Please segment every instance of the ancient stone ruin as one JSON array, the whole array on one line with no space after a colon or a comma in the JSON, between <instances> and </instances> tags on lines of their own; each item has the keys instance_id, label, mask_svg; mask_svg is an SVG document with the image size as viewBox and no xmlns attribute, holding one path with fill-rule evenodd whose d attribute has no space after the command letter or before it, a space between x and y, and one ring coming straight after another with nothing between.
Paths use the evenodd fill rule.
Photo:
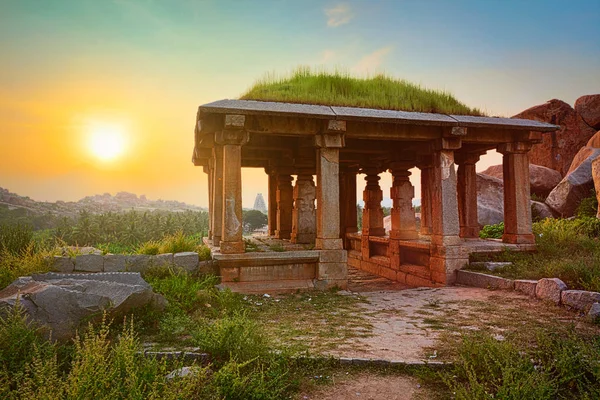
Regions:
<instances>
[{"instance_id":1,"label":"ancient stone ruin","mask_svg":"<svg viewBox=\"0 0 600 400\"><path fill-rule=\"evenodd\" d=\"M280 290L311 288L346 287L348 265L394 280L417 286L438 286L452 284L456 278L456 271L466 265L470 253L501 251L505 246L519 252L535 249L531 218L528 153L534 144L542 142L542 133L556 131L559 126L531 120L466 116L241 100L222 100L198 107L193 162L208 173L210 229L207 241L212 247L225 285L239 291ZM246 253L242 236L241 167L263 168L269 179L268 207L269 233L272 237L306 245L302 251ZM478 239L476 161L491 148L503 154L502 170L505 232L502 241ZM383 194L379 174L390 170L393 180L390 195L393 202L390 235L384 231L381 203ZM415 167L421 170L421 224L417 231L413 205L414 189L409 180L410 170ZM366 175L362 229L358 232L356 182L358 173Z\"/></svg>"}]
</instances>

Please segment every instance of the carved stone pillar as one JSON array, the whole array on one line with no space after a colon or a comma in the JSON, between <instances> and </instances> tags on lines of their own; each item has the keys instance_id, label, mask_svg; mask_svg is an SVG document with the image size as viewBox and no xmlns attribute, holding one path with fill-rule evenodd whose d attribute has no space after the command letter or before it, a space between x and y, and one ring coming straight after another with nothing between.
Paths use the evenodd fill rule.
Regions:
<instances>
[{"instance_id":1,"label":"carved stone pillar","mask_svg":"<svg viewBox=\"0 0 600 400\"><path fill-rule=\"evenodd\" d=\"M308 172L301 170L298 175L293 190L293 201L292 224L291 243L314 243L316 238L316 215L315 204L316 190L312 175Z\"/></svg>"},{"instance_id":2,"label":"carved stone pillar","mask_svg":"<svg viewBox=\"0 0 600 400\"><path fill-rule=\"evenodd\" d=\"M268 236L275 236L276 231L277 227L277 177L275 171L271 169L267 170L268 178Z\"/></svg>"},{"instance_id":3,"label":"carved stone pillar","mask_svg":"<svg viewBox=\"0 0 600 400\"><path fill-rule=\"evenodd\" d=\"M431 200L432 175L431 170L431 164L425 164L420 166L421 176L421 211L420 234L422 235L429 236L432 231Z\"/></svg>"},{"instance_id":4,"label":"carved stone pillar","mask_svg":"<svg viewBox=\"0 0 600 400\"><path fill-rule=\"evenodd\" d=\"M362 234L366 236L385 236L385 230L383 224L383 211L381 206L381 202L383 199L383 193L379 185L379 173L383 171L378 167L368 167L363 169L363 171L366 175L365 179L367 184L363 193L364 206L363 213L363 219Z\"/></svg>"},{"instance_id":5,"label":"carved stone pillar","mask_svg":"<svg viewBox=\"0 0 600 400\"><path fill-rule=\"evenodd\" d=\"M528 152L531 148L531 144L526 142L515 142L513 143L505 143L498 146L498 151L503 154L504 206L504 229L503 241L507 243L524 244L532 244L536 242L532 231L532 221L530 203L529 168Z\"/></svg>"},{"instance_id":6,"label":"carved stone pillar","mask_svg":"<svg viewBox=\"0 0 600 400\"><path fill-rule=\"evenodd\" d=\"M234 253L242 253L246 250L243 241L242 196L241 173L241 146L248 141L248 133L243 130L245 120L244 116L234 115L226 115L225 122L225 130L218 132L215 136L215 141L223 146L223 189L222 234L220 246L221 252L225 254Z\"/></svg>"},{"instance_id":7,"label":"carved stone pillar","mask_svg":"<svg viewBox=\"0 0 600 400\"><path fill-rule=\"evenodd\" d=\"M390 169L393 177L392 187L390 189L390 194L393 204L391 212L391 224L390 239L395 239L410 240L419 238L416 229L416 225L415 212L412 203L414 196L414 189L409 179L410 173L408 169L410 165L399 163L393 163Z\"/></svg>"},{"instance_id":8,"label":"carved stone pillar","mask_svg":"<svg viewBox=\"0 0 600 400\"><path fill-rule=\"evenodd\" d=\"M212 224L212 242L214 246L220 246L223 226L222 224L223 212L223 146L219 144L215 144L213 148L213 158L214 168L212 177L213 199L212 203L213 207L211 216Z\"/></svg>"},{"instance_id":9,"label":"carved stone pillar","mask_svg":"<svg viewBox=\"0 0 600 400\"><path fill-rule=\"evenodd\" d=\"M319 259L316 286L322 289L335 286L347 288L347 253L343 248L340 236L339 178L339 149L344 146L344 134L346 127L345 121L331 120L328 124L328 128L326 133L315 137L317 177L317 236L315 248L319 250Z\"/></svg>"},{"instance_id":10,"label":"carved stone pillar","mask_svg":"<svg viewBox=\"0 0 600 400\"><path fill-rule=\"evenodd\" d=\"M480 158L479 154L473 153L464 153L462 154L457 154L456 160L458 164L457 177L457 190L459 211L460 231L460 237L465 238L479 238L479 228L477 208L477 177L475 164Z\"/></svg>"},{"instance_id":11,"label":"carved stone pillar","mask_svg":"<svg viewBox=\"0 0 600 400\"><path fill-rule=\"evenodd\" d=\"M347 244L346 235L349 233L354 233L358 232L357 210L356 179L358 168L354 167L349 168L345 168L340 173L340 198L339 202L340 206L340 234L345 244L344 248L347 248Z\"/></svg>"},{"instance_id":12,"label":"carved stone pillar","mask_svg":"<svg viewBox=\"0 0 600 400\"><path fill-rule=\"evenodd\" d=\"M293 188L291 183L293 178L290 173L283 173L287 171L279 170L277 177L277 190L276 194L277 208L277 228L275 232L275 237L279 239L290 239L291 235L292 225L293 193Z\"/></svg>"},{"instance_id":13,"label":"carved stone pillar","mask_svg":"<svg viewBox=\"0 0 600 400\"><path fill-rule=\"evenodd\" d=\"M213 236L212 227L213 200L213 182L214 164L212 159L209 159L208 164L204 169L204 172L207 173L208 187L208 216L209 214L208 223L208 227L207 238L212 241L212 234Z\"/></svg>"}]
</instances>

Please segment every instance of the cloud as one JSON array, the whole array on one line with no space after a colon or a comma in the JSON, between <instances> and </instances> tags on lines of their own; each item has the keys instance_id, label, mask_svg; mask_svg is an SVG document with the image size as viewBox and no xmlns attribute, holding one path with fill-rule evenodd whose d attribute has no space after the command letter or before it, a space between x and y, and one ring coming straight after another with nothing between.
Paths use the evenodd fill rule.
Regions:
<instances>
[{"instance_id":1,"label":"cloud","mask_svg":"<svg viewBox=\"0 0 600 400\"><path fill-rule=\"evenodd\" d=\"M326 50L324 50L321 54L321 63L327 63L334 60L335 59L337 55L335 51L328 49Z\"/></svg>"},{"instance_id":2,"label":"cloud","mask_svg":"<svg viewBox=\"0 0 600 400\"><path fill-rule=\"evenodd\" d=\"M354 17L352 11L348 5L343 3L341 3L332 8L328 8L324 10L325 14L328 18L327 25L331 27L337 27L347 23Z\"/></svg>"},{"instance_id":3,"label":"cloud","mask_svg":"<svg viewBox=\"0 0 600 400\"><path fill-rule=\"evenodd\" d=\"M353 71L359 73L371 73L375 71L384 61L386 56L392 51L393 47L392 46L388 46L379 49L361 58L357 64L352 68Z\"/></svg>"}]
</instances>

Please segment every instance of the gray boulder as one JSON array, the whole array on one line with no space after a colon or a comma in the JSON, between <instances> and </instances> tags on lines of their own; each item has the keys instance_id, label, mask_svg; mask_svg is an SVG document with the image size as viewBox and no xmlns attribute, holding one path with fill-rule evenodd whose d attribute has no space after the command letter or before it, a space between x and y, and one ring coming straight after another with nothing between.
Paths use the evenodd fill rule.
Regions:
<instances>
[{"instance_id":1,"label":"gray boulder","mask_svg":"<svg viewBox=\"0 0 600 400\"><path fill-rule=\"evenodd\" d=\"M112 316L121 315L139 307L150 305L158 309L163 309L167 301L160 295L154 293L148 283L137 273L58 274L54 272L19 278L6 288L0 292L0 311L14 306L18 300L23 307L29 318L52 331L51 335L53 339L64 340L72 338L82 323L90 318L100 316L104 310Z\"/></svg>"},{"instance_id":2,"label":"gray boulder","mask_svg":"<svg viewBox=\"0 0 600 400\"><path fill-rule=\"evenodd\" d=\"M600 303L600 293L596 292L587 291L581 290L564 290L561 294L561 300L562 304L569 307L574 309L579 310L586 312L591 308L594 303Z\"/></svg>"},{"instance_id":3,"label":"gray boulder","mask_svg":"<svg viewBox=\"0 0 600 400\"><path fill-rule=\"evenodd\" d=\"M562 177L559 172L549 168L540 165L530 164L529 166L530 188L531 193L545 198L557 184L561 181ZM491 166L481 173L493 177L503 180L503 167L501 163L500 165Z\"/></svg>"},{"instance_id":4,"label":"gray boulder","mask_svg":"<svg viewBox=\"0 0 600 400\"><path fill-rule=\"evenodd\" d=\"M589 147L583 147L576 155L567 174L548 196L545 203L558 215L565 217L573 216L582 199L589 197L594 185L592 173L592 161L600 155L600 149Z\"/></svg>"},{"instance_id":5,"label":"gray boulder","mask_svg":"<svg viewBox=\"0 0 600 400\"><path fill-rule=\"evenodd\" d=\"M478 221L480 226L490 225L499 223L504 220L504 202L503 181L497 178L481 174L477 174L477 181Z\"/></svg>"}]
</instances>

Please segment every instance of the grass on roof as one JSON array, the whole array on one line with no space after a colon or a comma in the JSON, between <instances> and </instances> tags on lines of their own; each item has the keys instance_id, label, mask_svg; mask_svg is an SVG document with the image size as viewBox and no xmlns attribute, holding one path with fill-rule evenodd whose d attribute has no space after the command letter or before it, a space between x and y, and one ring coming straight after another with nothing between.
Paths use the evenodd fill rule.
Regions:
<instances>
[{"instance_id":1,"label":"grass on roof","mask_svg":"<svg viewBox=\"0 0 600 400\"><path fill-rule=\"evenodd\" d=\"M256 82L240 99L245 100L271 101L306 104L331 105L434 113L468 115L484 115L481 111L475 108L471 108L460 102L448 92L426 89L412 83L383 75L378 75L371 78L362 78L354 77L347 73L338 71L332 72L314 71L307 67L302 67L295 70L292 74L283 77L271 74Z\"/></svg>"}]
</instances>

